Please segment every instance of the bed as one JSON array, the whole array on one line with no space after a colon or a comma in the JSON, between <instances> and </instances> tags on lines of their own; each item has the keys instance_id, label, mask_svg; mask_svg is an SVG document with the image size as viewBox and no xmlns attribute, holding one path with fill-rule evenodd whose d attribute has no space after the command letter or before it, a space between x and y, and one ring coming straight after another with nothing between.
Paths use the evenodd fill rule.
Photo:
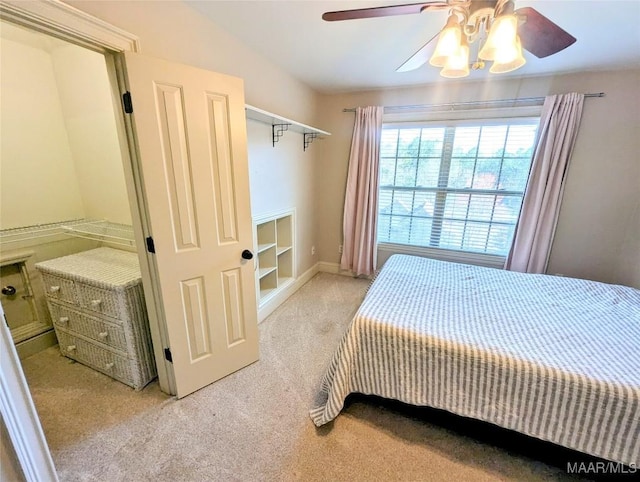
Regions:
<instances>
[{"instance_id":1,"label":"bed","mask_svg":"<svg viewBox=\"0 0 640 482\"><path fill-rule=\"evenodd\" d=\"M491 423L611 461L640 467L640 291L633 288L578 279L519 273L395 254L388 260L373 283L338 347L323 379L317 405L309 412L317 427L337 418L349 393L375 395L419 406L430 406Z\"/></svg>"}]
</instances>

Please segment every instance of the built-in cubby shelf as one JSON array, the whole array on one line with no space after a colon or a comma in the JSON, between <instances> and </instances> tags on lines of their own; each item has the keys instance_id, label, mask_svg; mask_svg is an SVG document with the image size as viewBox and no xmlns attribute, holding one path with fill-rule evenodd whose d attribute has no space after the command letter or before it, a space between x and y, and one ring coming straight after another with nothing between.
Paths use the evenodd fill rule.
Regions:
<instances>
[{"instance_id":1,"label":"built-in cubby shelf","mask_svg":"<svg viewBox=\"0 0 640 482\"><path fill-rule=\"evenodd\" d=\"M305 151L316 138L321 139L326 136L330 136L330 133L295 121L272 113L247 104L245 104L246 117L272 126L272 143L274 147L285 132L290 131L298 132L303 134L303 150Z\"/></svg>"},{"instance_id":2,"label":"built-in cubby shelf","mask_svg":"<svg viewBox=\"0 0 640 482\"><path fill-rule=\"evenodd\" d=\"M264 217L254 221L257 250L258 255L256 275L257 279L259 303L261 304L295 280L294 235L294 212L288 212L272 216Z\"/></svg>"}]
</instances>

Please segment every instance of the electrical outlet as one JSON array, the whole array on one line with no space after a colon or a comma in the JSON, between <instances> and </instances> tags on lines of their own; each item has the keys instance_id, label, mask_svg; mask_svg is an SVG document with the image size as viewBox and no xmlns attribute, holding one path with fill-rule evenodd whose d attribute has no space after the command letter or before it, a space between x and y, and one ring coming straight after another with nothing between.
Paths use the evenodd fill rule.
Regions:
<instances>
[{"instance_id":1,"label":"electrical outlet","mask_svg":"<svg viewBox=\"0 0 640 482\"><path fill-rule=\"evenodd\" d=\"M312 256L315 255L316 250L314 245L313 247L312 245L311 250L311 254Z\"/></svg>"},{"instance_id":2,"label":"electrical outlet","mask_svg":"<svg viewBox=\"0 0 640 482\"><path fill-rule=\"evenodd\" d=\"M343 246L341 243L338 247L338 253L341 254L342 254L343 250Z\"/></svg>"}]
</instances>

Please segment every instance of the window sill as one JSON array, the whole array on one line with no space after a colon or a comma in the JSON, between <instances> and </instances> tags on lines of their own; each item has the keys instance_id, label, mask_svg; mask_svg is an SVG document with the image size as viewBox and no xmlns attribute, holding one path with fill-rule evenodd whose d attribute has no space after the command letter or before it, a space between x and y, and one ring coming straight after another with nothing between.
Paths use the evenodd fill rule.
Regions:
<instances>
[{"instance_id":1,"label":"window sill","mask_svg":"<svg viewBox=\"0 0 640 482\"><path fill-rule=\"evenodd\" d=\"M377 245L378 251L379 267L381 267L380 261L385 262L392 254L404 254L431 258L439 260L461 263L494 268L503 269L505 263L506 257L502 256L451 250L446 249L422 247L409 245L386 243L381 243Z\"/></svg>"}]
</instances>

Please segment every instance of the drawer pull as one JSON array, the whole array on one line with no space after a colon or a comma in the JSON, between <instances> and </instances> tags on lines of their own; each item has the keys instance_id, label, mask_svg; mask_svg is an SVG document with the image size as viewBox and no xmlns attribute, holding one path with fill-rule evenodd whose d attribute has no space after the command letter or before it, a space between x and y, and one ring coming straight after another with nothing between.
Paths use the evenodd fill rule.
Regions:
<instances>
[{"instance_id":1,"label":"drawer pull","mask_svg":"<svg viewBox=\"0 0 640 482\"><path fill-rule=\"evenodd\" d=\"M112 362L110 363L105 364L104 368L108 370L110 370L114 365L114 363Z\"/></svg>"},{"instance_id":2,"label":"drawer pull","mask_svg":"<svg viewBox=\"0 0 640 482\"><path fill-rule=\"evenodd\" d=\"M103 339L107 338L108 334L108 332L100 332L98 335L99 338Z\"/></svg>"},{"instance_id":3,"label":"drawer pull","mask_svg":"<svg viewBox=\"0 0 640 482\"><path fill-rule=\"evenodd\" d=\"M67 351L75 351L76 349L76 345L70 345L67 347Z\"/></svg>"},{"instance_id":4,"label":"drawer pull","mask_svg":"<svg viewBox=\"0 0 640 482\"><path fill-rule=\"evenodd\" d=\"M94 299L96 300L91 300L91 302L90 302L92 307L99 307L101 303L101 300L99 299Z\"/></svg>"},{"instance_id":5,"label":"drawer pull","mask_svg":"<svg viewBox=\"0 0 640 482\"><path fill-rule=\"evenodd\" d=\"M65 323L65 324L69 322L69 317L60 317L59 320L60 323Z\"/></svg>"},{"instance_id":6,"label":"drawer pull","mask_svg":"<svg viewBox=\"0 0 640 482\"><path fill-rule=\"evenodd\" d=\"M50 286L50 292L55 293L55 292L59 292L60 290L60 286Z\"/></svg>"}]
</instances>

